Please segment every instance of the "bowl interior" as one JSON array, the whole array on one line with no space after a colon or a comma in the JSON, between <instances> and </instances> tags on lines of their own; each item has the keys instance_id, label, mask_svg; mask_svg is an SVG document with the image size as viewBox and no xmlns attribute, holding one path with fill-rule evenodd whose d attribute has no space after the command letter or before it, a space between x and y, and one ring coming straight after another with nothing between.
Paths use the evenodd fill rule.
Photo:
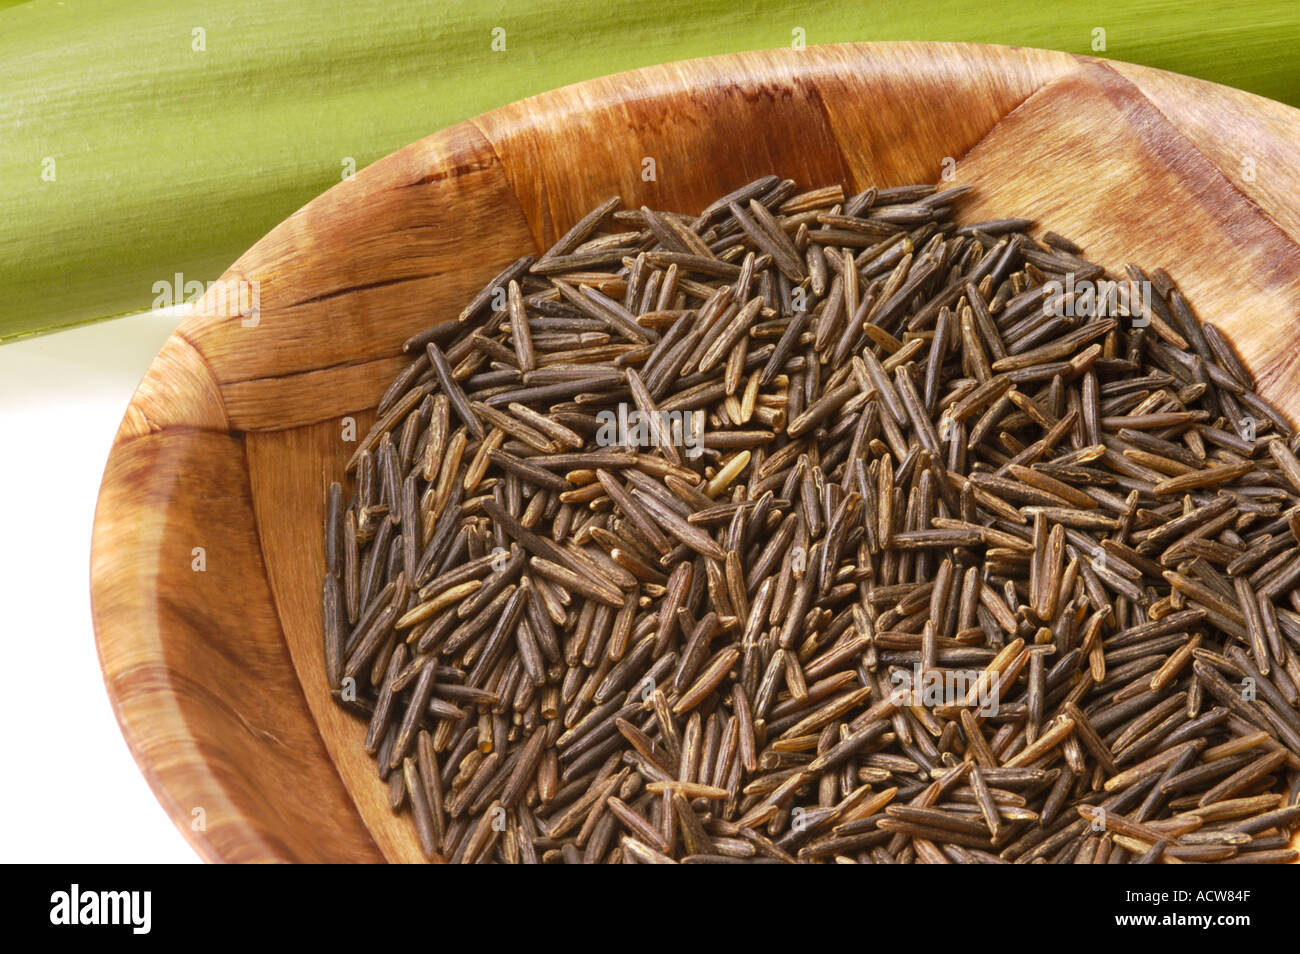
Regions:
<instances>
[{"instance_id":1,"label":"bowl interior","mask_svg":"<svg viewBox=\"0 0 1300 954\"><path fill-rule=\"evenodd\" d=\"M1024 215L1086 244L1089 257L1115 268L1128 261L1165 266L1197 306L1223 326L1257 375L1263 393L1296 418L1300 395L1291 384L1300 300L1300 210L1293 202L1300 176L1289 163L1300 138L1296 111L1255 97L1170 74L1051 52L944 44L866 44L744 54L659 67L585 83L514 104L414 143L341 183L289 218L235 263L170 340L131 404L109 461L96 522L92 578L96 628L108 687L134 754L172 817L204 857L214 860L419 861L418 845L406 816L394 816L362 743L366 727L330 700L320 652L319 590L325 493L370 425L378 398L405 362L399 347L408 335L451 316L510 259L542 250L592 206L614 194L627 205L692 212L742 183L772 172L810 186L842 182L850 189L945 179L976 186L960 216Z\"/></svg>"}]
</instances>

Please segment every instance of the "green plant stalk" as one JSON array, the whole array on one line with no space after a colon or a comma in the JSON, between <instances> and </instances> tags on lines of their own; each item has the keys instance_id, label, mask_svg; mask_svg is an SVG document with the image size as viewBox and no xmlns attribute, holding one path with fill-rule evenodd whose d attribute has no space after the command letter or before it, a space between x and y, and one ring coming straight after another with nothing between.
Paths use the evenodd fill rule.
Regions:
<instances>
[{"instance_id":1,"label":"green plant stalk","mask_svg":"<svg viewBox=\"0 0 1300 954\"><path fill-rule=\"evenodd\" d=\"M802 4L724 0L533 0L508 4L497 0L384 0L224 0L32 0L7 9L0 0L0 312L0 340L147 308L159 298L154 283L213 279L279 220L340 179L348 157L360 167L437 129L510 101L592 76L683 58L790 45L798 27L809 45L842 41L955 40L1043 47L1110 57L1195 75L1300 106L1300 20L1293 0L1250 0L1233 6L1231 17L1203 4L1106 0L1087 5L1050 0L1033 4L992 0L973 10L971 3L818 0ZM505 51L492 51L494 27L505 28ZM1092 50L1097 27L1106 30L1106 51Z\"/></svg>"}]
</instances>

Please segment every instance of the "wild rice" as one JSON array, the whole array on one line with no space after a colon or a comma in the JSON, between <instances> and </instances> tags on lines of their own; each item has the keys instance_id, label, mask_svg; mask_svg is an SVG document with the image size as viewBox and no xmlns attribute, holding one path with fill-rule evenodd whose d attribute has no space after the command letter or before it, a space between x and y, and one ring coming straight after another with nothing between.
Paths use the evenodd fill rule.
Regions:
<instances>
[{"instance_id":1,"label":"wild rice","mask_svg":"<svg viewBox=\"0 0 1300 954\"><path fill-rule=\"evenodd\" d=\"M508 264L456 316L408 339L409 362L378 401L376 423L349 455L354 494L333 483L325 499L322 607L325 671L334 698L368 721L366 740L395 811L409 812L423 854L459 862L1268 863L1291 861L1300 808L1300 437L1262 397L1224 334L1199 320L1168 274L1130 267L1118 286L1073 243L1015 217L956 226L951 206L968 190L913 186L845 195L839 187L805 191L769 175L720 198L696 217L603 202L540 256Z\"/></svg>"}]
</instances>

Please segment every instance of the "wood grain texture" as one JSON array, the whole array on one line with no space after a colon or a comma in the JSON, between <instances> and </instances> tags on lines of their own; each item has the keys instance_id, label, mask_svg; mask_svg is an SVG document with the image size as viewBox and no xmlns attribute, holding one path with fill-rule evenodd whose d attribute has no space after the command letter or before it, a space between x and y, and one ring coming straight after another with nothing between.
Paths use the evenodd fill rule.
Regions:
<instances>
[{"instance_id":1,"label":"wood grain texture","mask_svg":"<svg viewBox=\"0 0 1300 954\"><path fill-rule=\"evenodd\" d=\"M625 203L693 212L723 192L770 171L816 185L840 180L853 189L938 178L946 158L956 161L956 179L978 187L961 214L1028 215L1085 243L1090 257L1116 268L1128 260L1169 269L1204 316L1221 325L1256 369L1265 395L1300 418L1295 372L1300 334L1300 173L1289 160L1300 146L1300 113L1250 95L1166 74L1052 52L942 44L865 44L746 54L662 66L584 83L517 103L419 141L341 183L282 223L234 264L223 280L257 282L260 308L256 325L201 303L168 344L132 403L109 461L96 520L92 585L96 626L109 690L137 759L169 812L206 859L416 860L407 819L395 817L359 743L364 729L329 700L321 664L318 607L324 491L356 446L343 440L345 416L363 433L379 396L401 364L400 343L408 334L458 313L466 299L512 258L544 248L596 202L617 193ZM187 555L196 544L211 547L208 575L192 573ZM213 805L207 832L190 830L190 805ZM1257 158L1254 176L1243 174L1242 154ZM655 159L655 180L642 179L645 157Z\"/></svg>"},{"instance_id":2,"label":"wood grain texture","mask_svg":"<svg viewBox=\"0 0 1300 954\"><path fill-rule=\"evenodd\" d=\"M1222 166L1230 159L1234 171L1241 163L1228 152L1204 153L1133 81L1107 63L1091 61L1048 84L997 125L958 165L957 180L978 187L964 212L978 216L1014 213L1029 216L1083 243L1088 257L1118 271L1125 262L1166 267L1204 320L1212 320L1226 331L1254 373L1261 391L1295 419L1300 418L1297 341L1300 332L1300 235L1285 228L1295 211L1275 200L1278 179L1289 176L1292 197L1300 176L1279 163L1269 164L1261 182L1236 181ZM1235 116L1249 111L1251 96L1226 90L1216 106ZM1264 135L1260 124L1255 148L1262 155L1278 155L1284 146ZM1300 136L1300 123L1292 122L1292 148Z\"/></svg>"},{"instance_id":3,"label":"wood grain texture","mask_svg":"<svg viewBox=\"0 0 1300 954\"><path fill-rule=\"evenodd\" d=\"M176 825L206 860L327 862L381 859L335 772L291 668L260 556L241 441L226 434L174 428L119 444L110 459L99 504L93 548L92 591L102 665L112 702L133 753ZM196 548L202 549L203 570L195 569Z\"/></svg>"},{"instance_id":4,"label":"wood grain texture","mask_svg":"<svg viewBox=\"0 0 1300 954\"><path fill-rule=\"evenodd\" d=\"M403 862L423 862L409 812L396 817L389 808L386 788L376 782L374 760L364 751L366 724L343 710L330 698L321 649L320 573L302 573L302 567L324 567L322 527L325 518L321 504L331 481L344 481L346 456L339 452L341 424L331 421L281 432L248 434L247 444L254 503L272 593L280 611L285 641L297 676L323 740L360 817L387 858ZM373 415L358 416L358 429L363 434L373 422Z\"/></svg>"}]
</instances>

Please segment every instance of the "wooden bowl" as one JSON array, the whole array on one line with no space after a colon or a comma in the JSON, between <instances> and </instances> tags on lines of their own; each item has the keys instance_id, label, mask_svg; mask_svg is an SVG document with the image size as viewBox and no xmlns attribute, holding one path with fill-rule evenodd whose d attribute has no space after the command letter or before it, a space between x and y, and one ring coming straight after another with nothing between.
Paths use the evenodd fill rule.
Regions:
<instances>
[{"instance_id":1,"label":"wooden bowl","mask_svg":"<svg viewBox=\"0 0 1300 954\"><path fill-rule=\"evenodd\" d=\"M850 188L937 180L946 169L977 187L962 216L1025 215L1086 243L1089 257L1115 268L1127 261L1166 266L1200 310L1228 331L1271 400L1299 417L1300 213L1300 112L1270 101L1178 75L1056 52L946 44L866 44L742 54L668 65L586 82L507 106L415 142L338 185L284 221L235 263L163 347L126 412L106 467L93 533L92 609L107 688L131 750L165 808L202 857L214 861L417 861L420 855L408 818L394 816L362 746L364 725L331 703L323 671L318 601L325 487L342 473L352 447L341 440L346 417L364 434L379 396L404 363L399 346L410 333L453 315L507 260L547 246L593 204L614 193L627 204L694 212L725 191L772 171L811 186L843 181Z\"/></svg>"}]
</instances>

